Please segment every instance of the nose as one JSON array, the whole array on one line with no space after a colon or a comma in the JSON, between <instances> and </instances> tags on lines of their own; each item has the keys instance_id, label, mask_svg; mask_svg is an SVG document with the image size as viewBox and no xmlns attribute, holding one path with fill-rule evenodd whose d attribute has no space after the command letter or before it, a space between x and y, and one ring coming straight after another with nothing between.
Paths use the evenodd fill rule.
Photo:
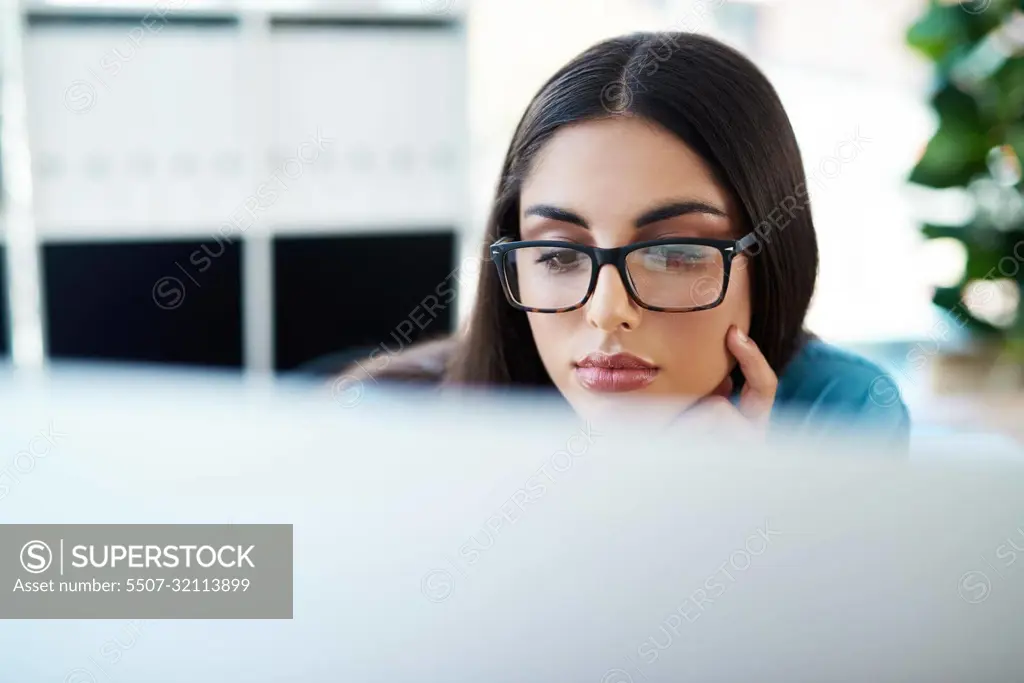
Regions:
<instances>
[{"instance_id":1,"label":"nose","mask_svg":"<svg viewBox=\"0 0 1024 683\"><path fill-rule=\"evenodd\" d=\"M611 265L605 265L599 272L595 289L586 306L586 319L591 326L606 332L637 329L643 311L629 295L624 284L615 267Z\"/></svg>"}]
</instances>

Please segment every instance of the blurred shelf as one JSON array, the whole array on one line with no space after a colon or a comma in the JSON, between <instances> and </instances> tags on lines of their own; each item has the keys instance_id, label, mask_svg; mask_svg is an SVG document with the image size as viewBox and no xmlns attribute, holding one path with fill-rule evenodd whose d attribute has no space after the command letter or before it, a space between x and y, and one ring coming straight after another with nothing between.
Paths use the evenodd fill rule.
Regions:
<instances>
[{"instance_id":1,"label":"blurred shelf","mask_svg":"<svg viewBox=\"0 0 1024 683\"><path fill-rule=\"evenodd\" d=\"M324 348L292 348L289 363L304 360L303 354L367 343L355 331L382 338L452 271L468 232L466 185L467 52L461 0L22 0L28 130L32 148L34 237L48 262L36 277L65 278L42 287L52 355L239 364L256 373L274 369L283 318L304 306L336 323L299 336ZM284 244L324 257L308 243L333 245L337 252L314 282L308 269L287 271L313 291L280 292ZM96 320L143 320L133 341L84 337L77 331ZM377 284L390 298L340 317L323 314L340 308L353 289ZM195 349L222 316L227 319L230 341L213 360ZM434 269L400 282L388 270L397 255L410 264L430 260ZM373 272L357 280L345 278L364 266ZM423 241L439 245L427 254Z\"/></svg>"},{"instance_id":2,"label":"blurred shelf","mask_svg":"<svg viewBox=\"0 0 1024 683\"><path fill-rule=\"evenodd\" d=\"M89 16L114 16L127 14L152 15L166 14L181 17L226 14L256 13L291 18L310 17L320 19L330 18L359 20L361 18L379 22L417 21L421 24L429 23L442 24L458 21L464 16L468 0L165 0L158 4L150 0L23 0L25 12L42 15Z\"/></svg>"}]
</instances>

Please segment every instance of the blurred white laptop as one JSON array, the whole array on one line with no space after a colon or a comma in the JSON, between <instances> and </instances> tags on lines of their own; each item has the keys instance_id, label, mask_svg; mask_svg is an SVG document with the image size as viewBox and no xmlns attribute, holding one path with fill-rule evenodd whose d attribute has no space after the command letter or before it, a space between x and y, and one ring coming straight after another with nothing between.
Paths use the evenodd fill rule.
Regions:
<instances>
[{"instance_id":1,"label":"blurred white laptop","mask_svg":"<svg viewBox=\"0 0 1024 683\"><path fill-rule=\"evenodd\" d=\"M640 683L644 681L1003 681L1019 679L1019 644L1024 634L1024 565L1013 548L1024 548L1024 468L1012 464L924 463L890 457L849 440L798 451L792 444L760 449L721 438L676 436L578 423L531 400L453 404L332 395L326 388L272 387L237 381L75 371L34 382L5 377L0 388L0 469L39 433L50 433L52 447L0 499L0 520L6 523L294 523L294 619L278 621L0 621L0 680L21 683L174 683L380 681Z\"/></svg>"}]
</instances>

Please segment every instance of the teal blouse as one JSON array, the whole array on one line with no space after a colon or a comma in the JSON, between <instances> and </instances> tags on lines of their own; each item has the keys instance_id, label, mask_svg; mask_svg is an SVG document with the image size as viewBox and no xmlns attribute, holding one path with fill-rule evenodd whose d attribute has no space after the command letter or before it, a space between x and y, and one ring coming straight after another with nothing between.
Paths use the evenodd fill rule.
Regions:
<instances>
[{"instance_id":1,"label":"teal blouse","mask_svg":"<svg viewBox=\"0 0 1024 683\"><path fill-rule=\"evenodd\" d=\"M896 381L877 365L855 354L845 351L816 339L808 340L780 376L772 416L772 422L797 426L801 431L826 432L843 429L880 437L901 446L908 445L910 426L909 414Z\"/></svg>"}]
</instances>

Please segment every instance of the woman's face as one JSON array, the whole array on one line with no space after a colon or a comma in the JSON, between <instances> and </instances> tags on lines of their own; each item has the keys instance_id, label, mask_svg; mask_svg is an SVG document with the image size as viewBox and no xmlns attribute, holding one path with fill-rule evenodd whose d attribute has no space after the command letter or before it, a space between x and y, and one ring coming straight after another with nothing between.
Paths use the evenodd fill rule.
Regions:
<instances>
[{"instance_id":1,"label":"woman's face","mask_svg":"<svg viewBox=\"0 0 1024 683\"><path fill-rule=\"evenodd\" d=\"M637 118L622 117L571 125L560 130L539 153L521 190L520 215L521 240L560 240L601 247L617 247L640 241L673 237L738 238L736 209L703 160L682 141L658 126ZM745 257L734 259L725 300L717 307L703 311L679 313L657 312L641 308L631 299L613 265L600 269L595 291L583 308L563 313L527 313L540 358L555 385L579 414L596 417L615 410L624 397L655 398L660 407L674 415L715 390L735 365L724 340L731 325L748 332L751 312L750 289ZM661 219L651 211L690 204L690 211L661 211ZM692 210L695 205L706 205L707 210Z\"/></svg>"}]
</instances>

